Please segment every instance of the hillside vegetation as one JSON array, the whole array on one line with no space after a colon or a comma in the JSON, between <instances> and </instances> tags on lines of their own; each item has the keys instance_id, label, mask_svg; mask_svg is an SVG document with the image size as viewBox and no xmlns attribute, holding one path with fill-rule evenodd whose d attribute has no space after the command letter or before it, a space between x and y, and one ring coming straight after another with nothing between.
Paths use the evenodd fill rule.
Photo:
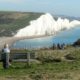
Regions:
<instances>
[{"instance_id":1,"label":"hillside vegetation","mask_svg":"<svg viewBox=\"0 0 80 80\"><path fill-rule=\"evenodd\" d=\"M30 24L28 23L32 20L34 20L38 18L42 13L38 13L26 12L0 12L0 36L10 36L14 35L17 31L17 30L26 26Z\"/></svg>"}]
</instances>

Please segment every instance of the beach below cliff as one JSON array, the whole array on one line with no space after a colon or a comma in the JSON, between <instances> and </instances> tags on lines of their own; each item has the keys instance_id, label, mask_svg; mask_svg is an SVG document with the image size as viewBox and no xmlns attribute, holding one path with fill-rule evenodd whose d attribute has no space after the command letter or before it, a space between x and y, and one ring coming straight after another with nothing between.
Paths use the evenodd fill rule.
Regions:
<instances>
[{"instance_id":1,"label":"beach below cliff","mask_svg":"<svg viewBox=\"0 0 80 80\"><path fill-rule=\"evenodd\" d=\"M51 35L48 35L46 36L46 35L38 35L38 36L25 36L25 37L0 37L0 50L3 48L5 43L9 45L10 48L12 44L15 43L16 41L23 40L23 39L33 39L33 38L47 37ZM52 36L52 35L51 36Z\"/></svg>"},{"instance_id":2,"label":"beach below cliff","mask_svg":"<svg viewBox=\"0 0 80 80\"><path fill-rule=\"evenodd\" d=\"M11 45L14 41L13 37L0 37L0 50L5 46L3 45L7 43L7 45L8 43L10 47Z\"/></svg>"}]
</instances>

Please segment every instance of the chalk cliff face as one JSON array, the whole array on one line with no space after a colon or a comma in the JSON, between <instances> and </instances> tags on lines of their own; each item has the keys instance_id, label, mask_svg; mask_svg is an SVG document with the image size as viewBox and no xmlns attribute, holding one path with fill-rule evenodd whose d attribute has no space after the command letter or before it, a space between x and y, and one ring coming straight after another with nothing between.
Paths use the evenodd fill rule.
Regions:
<instances>
[{"instance_id":1,"label":"chalk cliff face","mask_svg":"<svg viewBox=\"0 0 80 80\"><path fill-rule=\"evenodd\" d=\"M57 32L64 29L69 29L78 25L80 25L80 21L76 20L71 21L71 22L67 19L61 19L60 16L57 20L53 19L55 18L50 15L52 14L47 13L43 15L42 15L36 20L31 21L29 26L26 26L26 27L19 30L15 36L15 37L19 37L30 36L34 36L38 35L36 36L41 35L48 35L53 34L53 35Z\"/></svg>"}]
</instances>

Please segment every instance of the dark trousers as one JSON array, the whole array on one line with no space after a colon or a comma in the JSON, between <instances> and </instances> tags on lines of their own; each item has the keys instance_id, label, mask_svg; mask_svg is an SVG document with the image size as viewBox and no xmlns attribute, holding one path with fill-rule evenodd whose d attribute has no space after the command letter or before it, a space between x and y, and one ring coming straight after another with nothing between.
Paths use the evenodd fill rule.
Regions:
<instances>
[{"instance_id":1,"label":"dark trousers","mask_svg":"<svg viewBox=\"0 0 80 80\"><path fill-rule=\"evenodd\" d=\"M3 68L5 69L9 68L9 53L3 53L2 56Z\"/></svg>"}]
</instances>

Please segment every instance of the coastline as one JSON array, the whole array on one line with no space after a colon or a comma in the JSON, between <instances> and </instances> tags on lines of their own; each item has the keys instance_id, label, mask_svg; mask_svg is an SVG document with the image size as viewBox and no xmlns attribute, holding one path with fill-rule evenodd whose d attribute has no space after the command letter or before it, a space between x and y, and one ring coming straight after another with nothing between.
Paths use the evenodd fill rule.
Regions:
<instances>
[{"instance_id":1,"label":"coastline","mask_svg":"<svg viewBox=\"0 0 80 80\"><path fill-rule=\"evenodd\" d=\"M5 43L6 43L10 46L9 47L14 43L19 40L30 39L39 38L52 36L54 35L39 35L37 36L31 36L19 37L13 37L15 36L9 37L0 37L0 50L3 48Z\"/></svg>"},{"instance_id":2,"label":"coastline","mask_svg":"<svg viewBox=\"0 0 80 80\"><path fill-rule=\"evenodd\" d=\"M0 37L0 50L3 48L5 43L9 44L9 47L11 45L14 40L12 40L12 37Z\"/></svg>"}]
</instances>

